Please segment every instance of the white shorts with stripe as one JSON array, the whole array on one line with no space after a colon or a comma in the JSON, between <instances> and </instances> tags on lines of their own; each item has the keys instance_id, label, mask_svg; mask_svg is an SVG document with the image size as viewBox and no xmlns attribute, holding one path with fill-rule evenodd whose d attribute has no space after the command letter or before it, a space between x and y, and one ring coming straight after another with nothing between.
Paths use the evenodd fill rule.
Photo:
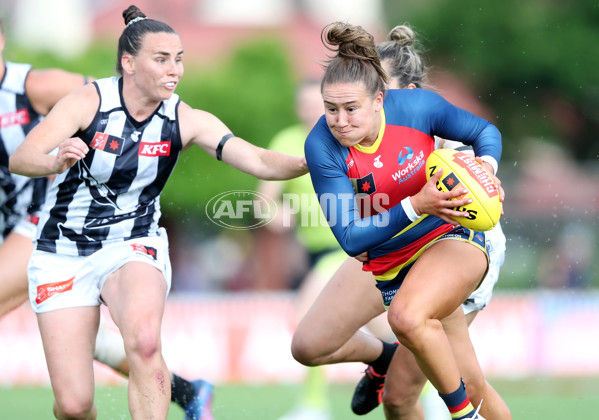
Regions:
<instances>
[{"instance_id":1,"label":"white shorts with stripe","mask_svg":"<svg viewBox=\"0 0 599 420\"><path fill-rule=\"evenodd\" d=\"M168 239L165 231L162 227L158 232L160 236L138 238L110 245L101 249L90 256L85 257L64 255L35 250L29 262L28 270L30 302L35 313L41 313L65 308L87 306L97 306L102 303L100 294L107 277L127 263L135 261L149 264L157 268L164 276L167 286L167 296L171 285L171 268L168 252Z\"/></svg>"}]
</instances>

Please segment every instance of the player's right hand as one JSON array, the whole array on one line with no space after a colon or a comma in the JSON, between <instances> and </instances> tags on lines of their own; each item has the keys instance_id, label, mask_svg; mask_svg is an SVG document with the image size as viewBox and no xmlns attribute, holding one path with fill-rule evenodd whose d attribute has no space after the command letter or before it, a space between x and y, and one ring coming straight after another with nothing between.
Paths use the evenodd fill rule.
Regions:
<instances>
[{"instance_id":1,"label":"player's right hand","mask_svg":"<svg viewBox=\"0 0 599 420\"><path fill-rule=\"evenodd\" d=\"M73 137L68 139L67 139L60 143L56 157L55 164L55 173L59 174L74 166L77 162L85 157L89 150L89 148L86 143L82 141L79 137Z\"/></svg>"}]
</instances>

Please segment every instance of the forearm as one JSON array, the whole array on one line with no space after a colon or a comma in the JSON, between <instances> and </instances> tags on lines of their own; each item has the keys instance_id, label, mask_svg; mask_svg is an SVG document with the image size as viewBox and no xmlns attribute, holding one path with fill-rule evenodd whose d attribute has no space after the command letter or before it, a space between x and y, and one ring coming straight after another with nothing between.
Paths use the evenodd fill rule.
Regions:
<instances>
[{"instance_id":1,"label":"forearm","mask_svg":"<svg viewBox=\"0 0 599 420\"><path fill-rule=\"evenodd\" d=\"M9 159L9 170L13 173L29 177L38 177L56 174L54 166L57 157L47 154L45 154L38 150L34 145L24 142L13 152Z\"/></svg>"},{"instance_id":2,"label":"forearm","mask_svg":"<svg viewBox=\"0 0 599 420\"><path fill-rule=\"evenodd\" d=\"M308 170L305 160L303 157L292 156L277 152L265 149L261 156L262 166L260 179L271 180L285 180L295 178L306 174Z\"/></svg>"},{"instance_id":3,"label":"forearm","mask_svg":"<svg viewBox=\"0 0 599 420\"><path fill-rule=\"evenodd\" d=\"M343 250L350 256L354 256L375 247L391 238L408 226L412 221L401 204L397 205L370 217L361 218L352 193L330 193L319 196L320 204L329 225Z\"/></svg>"}]
</instances>

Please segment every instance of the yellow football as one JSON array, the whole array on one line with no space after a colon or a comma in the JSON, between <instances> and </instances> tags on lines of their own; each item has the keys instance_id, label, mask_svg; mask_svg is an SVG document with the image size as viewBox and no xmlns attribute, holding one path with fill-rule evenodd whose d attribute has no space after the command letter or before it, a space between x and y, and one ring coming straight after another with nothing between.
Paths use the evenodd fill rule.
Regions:
<instances>
[{"instance_id":1,"label":"yellow football","mask_svg":"<svg viewBox=\"0 0 599 420\"><path fill-rule=\"evenodd\" d=\"M442 167L443 173L436 187L441 191L450 191L456 188L465 188L470 192L464 196L457 197L461 199L467 197L472 199L472 203L455 210L464 211L469 213L469 217L459 217L453 218L466 228L478 231L486 231L492 229L500 220L502 205L499 198L499 193L492 177L484 167L476 161L472 155L450 149L437 149L429 156L426 163L427 170L426 174L428 179Z\"/></svg>"}]
</instances>

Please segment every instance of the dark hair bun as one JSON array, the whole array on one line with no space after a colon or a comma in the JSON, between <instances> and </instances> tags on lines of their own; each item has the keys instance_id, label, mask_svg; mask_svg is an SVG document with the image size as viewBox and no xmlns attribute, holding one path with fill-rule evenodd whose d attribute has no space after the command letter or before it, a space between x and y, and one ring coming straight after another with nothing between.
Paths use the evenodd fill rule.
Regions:
<instances>
[{"instance_id":1,"label":"dark hair bun","mask_svg":"<svg viewBox=\"0 0 599 420\"><path fill-rule=\"evenodd\" d=\"M122 12L122 15L124 19L126 25L131 21L136 18L144 18L148 17L137 7L138 6L132 5Z\"/></svg>"}]
</instances>

